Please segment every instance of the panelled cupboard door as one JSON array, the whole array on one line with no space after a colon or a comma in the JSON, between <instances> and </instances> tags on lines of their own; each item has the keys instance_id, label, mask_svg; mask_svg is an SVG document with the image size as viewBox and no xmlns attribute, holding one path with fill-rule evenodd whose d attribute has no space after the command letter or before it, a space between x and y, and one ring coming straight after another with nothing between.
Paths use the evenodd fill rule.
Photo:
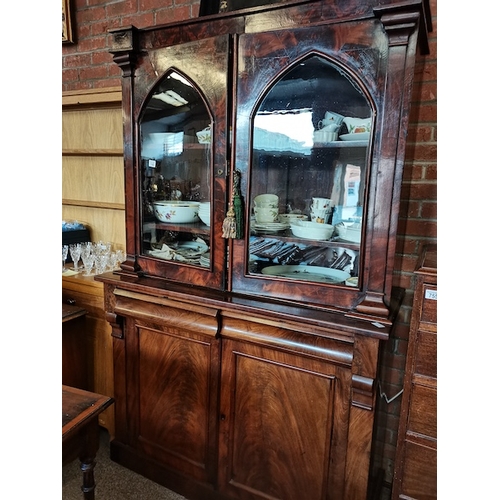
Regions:
<instances>
[{"instance_id":1,"label":"panelled cupboard door","mask_svg":"<svg viewBox=\"0 0 500 500\"><path fill-rule=\"evenodd\" d=\"M217 400L218 341L213 337L153 322L129 318L126 323L128 381L126 427L135 446L144 455L196 480L211 484L215 484L216 457L214 453L216 440L215 427L215 404ZM196 324L196 317L191 320Z\"/></svg>"},{"instance_id":2,"label":"panelled cupboard door","mask_svg":"<svg viewBox=\"0 0 500 500\"><path fill-rule=\"evenodd\" d=\"M220 430L220 455L219 488L233 498L244 500L269 499L296 500L318 500L330 498L343 498L343 491L349 397L347 393L349 371L319 360L308 359L297 355L233 340L223 340Z\"/></svg>"}]
</instances>

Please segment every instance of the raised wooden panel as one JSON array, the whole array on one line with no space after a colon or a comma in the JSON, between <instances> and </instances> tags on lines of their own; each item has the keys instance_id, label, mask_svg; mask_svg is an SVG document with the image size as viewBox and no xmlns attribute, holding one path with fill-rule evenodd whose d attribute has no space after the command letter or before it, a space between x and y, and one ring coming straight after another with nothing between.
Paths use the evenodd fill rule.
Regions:
<instances>
[{"instance_id":1,"label":"raised wooden panel","mask_svg":"<svg viewBox=\"0 0 500 500\"><path fill-rule=\"evenodd\" d=\"M141 382L140 404L141 408L140 437L154 447L165 448L171 453L187 457L194 462L200 464L206 460L204 452L208 432L206 424L207 420L206 396L209 385L209 354L210 344L140 327L139 334L140 355L139 364L139 371ZM187 414L196 414L199 418L194 419L186 418ZM188 421L191 428L189 433L185 427ZM162 420L164 425L158 425Z\"/></svg>"},{"instance_id":2,"label":"raised wooden panel","mask_svg":"<svg viewBox=\"0 0 500 500\"><path fill-rule=\"evenodd\" d=\"M413 442L406 442L405 447L404 466L402 488L404 495L399 498L410 500L412 499L419 500L435 500L437 497L437 483L436 479L437 457L436 452L434 449L412 443Z\"/></svg>"},{"instance_id":3,"label":"raised wooden panel","mask_svg":"<svg viewBox=\"0 0 500 500\"><path fill-rule=\"evenodd\" d=\"M436 331L437 317L437 287L432 285L426 285L424 288L424 295L422 303L422 309L420 321L420 329L428 329L431 331Z\"/></svg>"},{"instance_id":4,"label":"raised wooden panel","mask_svg":"<svg viewBox=\"0 0 500 500\"><path fill-rule=\"evenodd\" d=\"M421 385L415 384L412 391L409 410L408 432L418 433L433 438L437 439L437 394L435 389Z\"/></svg>"},{"instance_id":5,"label":"raised wooden panel","mask_svg":"<svg viewBox=\"0 0 500 500\"><path fill-rule=\"evenodd\" d=\"M88 225L90 229L90 234L92 241L109 241L118 248L125 250L125 211L99 208L88 207L70 206L66 205L62 207L62 219L67 220L78 220Z\"/></svg>"},{"instance_id":6,"label":"raised wooden panel","mask_svg":"<svg viewBox=\"0 0 500 500\"><path fill-rule=\"evenodd\" d=\"M124 207L124 187L123 158L117 157L107 157L67 156L62 159L62 198L70 200L78 200L85 204L85 202L99 202L120 204Z\"/></svg>"},{"instance_id":7,"label":"raised wooden panel","mask_svg":"<svg viewBox=\"0 0 500 500\"><path fill-rule=\"evenodd\" d=\"M190 334L169 328L159 329L138 324L136 332L139 349L139 356L136 360L139 413L138 411L138 430L139 447L149 456L168 464L175 469L185 472L203 481L210 481L210 471L215 465L209 453L208 443L211 435L210 422L210 407L212 384L212 352L217 343L213 337Z\"/></svg>"},{"instance_id":8,"label":"raised wooden panel","mask_svg":"<svg viewBox=\"0 0 500 500\"><path fill-rule=\"evenodd\" d=\"M64 111L62 121L62 146L63 150L67 149L80 150L115 150L123 149L123 135L121 106L118 105L112 108L94 109L81 109Z\"/></svg>"},{"instance_id":9,"label":"raised wooden panel","mask_svg":"<svg viewBox=\"0 0 500 500\"><path fill-rule=\"evenodd\" d=\"M318 500L326 498L326 492L336 477L331 455L332 442L346 442L342 422L345 412L340 403L342 388L333 366L262 348L225 340L223 344L223 358L224 368L221 423L222 434L228 440L221 443L221 460L225 465L219 476L221 487L234 498L245 499L265 498L296 500ZM338 447L335 460L342 464L341 451ZM339 480L337 491L341 499L342 484Z\"/></svg>"},{"instance_id":10,"label":"raised wooden panel","mask_svg":"<svg viewBox=\"0 0 500 500\"><path fill-rule=\"evenodd\" d=\"M417 341L415 359L415 373L430 377L437 378L437 334L425 331L417 331Z\"/></svg>"}]
</instances>

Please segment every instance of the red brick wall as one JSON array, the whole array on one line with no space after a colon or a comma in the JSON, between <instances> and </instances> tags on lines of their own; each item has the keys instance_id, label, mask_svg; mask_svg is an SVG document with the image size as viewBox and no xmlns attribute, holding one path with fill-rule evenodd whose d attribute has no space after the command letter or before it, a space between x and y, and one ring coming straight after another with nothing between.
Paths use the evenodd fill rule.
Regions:
<instances>
[{"instance_id":1,"label":"red brick wall","mask_svg":"<svg viewBox=\"0 0 500 500\"><path fill-rule=\"evenodd\" d=\"M419 252L425 243L436 242L437 236L437 49L436 21L437 0L431 0L431 8L433 15L433 31L430 35L430 56L418 56L412 102L398 235L397 257L395 268L395 285L407 288L407 293L392 339L383 347L382 360L381 389L389 399L399 392L402 386L414 284L413 272ZM121 0L110 2L100 0L73 0L73 24L76 43L62 46L62 90L95 89L120 85L120 70L113 62L108 50L106 33L110 29L133 24L139 28L187 19L198 15L199 6L197 0ZM401 397L388 404L383 398L379 398L374 451L374 467L383 467L387 481L391 481L392 476Z\"/></svg>"},{"instance_id":2,"label":"red brick wall","mask_svg":"<svg viewBox=\"0 0 500 500\"><path fill-rule=\"evenodd\" d=\"M420 251L424 244L437 242L437 22L436 18L437 0L431 0L431 6L433 30L429 35L430 54L425 56L418 55L412 98L401 201L394 284L407 290L405 298L391 340L384 345L382 353L381 389L389 401L402 390L414 286L414 271ZM384 468L386 481L392 481L399 419L401 395L388 404L384 397L379 397L374 449L374 468Z\"/></svg>"},{"instance_id":3,"label":"red brick wall","mask_svg":"<svg viewBox=\"0 0 500 500\"><path fill-rule=\"evenodd\" d=\"M132 24L140 28L183 20L198 16L199 6L199 0L116 0L112 1L100 0L71 0L73 20L74 44L62 44L62 91L72 90L93 89L116 86L120 86L121 70L112 62L112 58L108 51L107 38L107 30L127 26Z\"/></svg>"}]
</instances>

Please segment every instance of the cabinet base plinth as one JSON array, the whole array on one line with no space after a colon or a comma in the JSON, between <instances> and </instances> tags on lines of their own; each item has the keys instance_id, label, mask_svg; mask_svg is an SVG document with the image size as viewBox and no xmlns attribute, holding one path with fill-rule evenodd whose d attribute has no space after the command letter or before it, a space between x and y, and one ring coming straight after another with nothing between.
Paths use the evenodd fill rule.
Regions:
<instances>
[{"instance_id":1,"label":"cabinet base plinth","mask_svg":"<svg viewBox=\"0 0 500 500\"><path fill-rule=\"evenodd\" d=\"M115 439L110 444L110 456L111 460L155 482L160 485L188 498L191 500L231 500L220 492L214 490L212 486L208 484L198 482L190 478L184 476L159 464L150 458L140 453L136 450L122 443Z\"/></svg>"}]
</instances>

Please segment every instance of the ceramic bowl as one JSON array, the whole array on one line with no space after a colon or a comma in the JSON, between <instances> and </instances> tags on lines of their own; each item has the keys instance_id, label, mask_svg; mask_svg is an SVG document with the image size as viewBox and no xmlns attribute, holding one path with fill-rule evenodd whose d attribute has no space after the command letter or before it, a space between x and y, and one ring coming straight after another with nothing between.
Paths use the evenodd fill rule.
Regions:
<instances>
[{"instance_id":1,"label":"ceramic bowl","mask_svg":"<svg viewBox=\"0 0 500 500\"><path fill-rule=\"evenodd\" d=\"M288 213L286 214L279 214L278 218L280 223L290 223L295 221L296 222L300 220L306 220L308 219L307 215L301 214Z\"/></svg>"},{"instance_id":2,"label":"ceramic bowl","mask_svg":"<svg viewBox=\"0 0 500 500\"><path fill-rule=\"evenodd\" d=\"M301 238L305 238L315 240L326 240L330 239L334 232L334 228L331 224L326 224L318 223L310 221L293 221L290 223L290 227L293 234Z\"/></svg>"},{"instance_id":3,"label":"ceramic bowl","mask_svg":"<svg viewBox=\"0 0 500 500\"><path fill-rule=\"evenodd\" d=\"M362 118L348 117L344 117L343 122L347 128L347 134L370 133L371 129L371 118Z\"/></svg>"},{"instance_id":4,"label":"ceramic bowl","mask_svg":"<svg viewBox=\"0 0 500 500\"><path fill-rule=\"evenodd\" d=\"M198 217L200 218L205 225L210 226L210 202L200 202L199 207Z\"/></svg>"},{"instance_id":5,"label":"ceramic bowl","mask_svg":"<svg viewBox=\"0 0 500 500\"><path fill-rule=\"evenodd\" d=\"M343 222L340 223L335 225L335 229L340 238L347 241L356 243L360 243L361 239L361 223Z\"/></svg>"},{"instance_id":6,"label":"ceramic bowl","mask_svg":"<svg viewBox=\"0 0 500 500\"><path fill-rule=\"evenodd\" d=\"M190 223L197 222L199 219L198 215L199 209L199 202L183 201L157 201L153 203L155 215L159 221L169 223Z\"/></svg>"}]
</instances>

